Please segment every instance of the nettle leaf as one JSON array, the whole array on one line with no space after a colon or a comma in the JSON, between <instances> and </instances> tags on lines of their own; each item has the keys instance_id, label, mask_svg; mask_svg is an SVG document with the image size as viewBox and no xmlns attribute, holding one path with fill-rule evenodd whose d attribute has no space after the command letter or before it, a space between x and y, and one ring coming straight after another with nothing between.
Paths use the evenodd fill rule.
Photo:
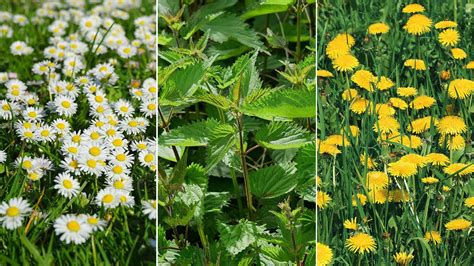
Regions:
<instances>
[{"instance_id":1,"label":"nettle leaf","mask_svg":"<svg viewBox=\"0 0 474 266\"><path fill-rule=\"evenodd\" d=\"M283 122L279 121L277 122L271 122L262 129L257 132L255 138L257 143L261 146L270 149L285 149L298 148L307 144L310 143L310 136L309 132L298 125L292 122Z\"/></svg>"},{"instance_id":2,"label":"nettle leaf","mask_svg":"<svg viewBox=\"0 0 474 266\"><path fill-rule=\"evenodd\" d=\"M257 33L246 24L238 17L234 14L226 13L208 22L200 28L204 31L210 30L210 39L216 42L221 43L225 42L229 40L234 40L252 48L256 49L265 50L263 43L258 39Z\"/></svg>"},{"instance_id":3,"label":"nettle leaf","mask_svg":"<svg viewBox=\"0 0 474 266\"><path fill-rule=\"evenodd\" d=\"M228 192L208 192L205 194L204 203L204 209L206 213L217 212L221 212L223 207L227 206L230 198L230 193Z\"/></svg>"},{"instance_id":4,"label":"nettle leaf","mask_svg":"<svg viewBox=\"0 0 474 266\"><path fill-rule=\"evenodd\" d=\"M316 165L316 144L313 140L313 142L301 148L298 152L295 158L297 173L298 178L302 180L314 180L315 171Z\"/></svg>"},{"instance_id":5,"label":"nettle leaf","mask_svg":"<svg viewBox=\"0 0 474 266\"><path fill-rule=\"evenodd\" d=\"M181 93L182 97L188 97L192 95L197 88L196 84L197 85L204 75L206 71L204 62L200 62L184 67L186 68L176 70L170 75L169 80L174 82Z\"/></svg>"},{"instance_id":6,"label":"nettle leaf","mask_svg":"<svg viewBox=\"0 0 474 266\"><path fill-rule=\"evenodd\" d=\"M277 117L288 118L310 118L316 116L316 94L315 90L310 90L282 89L280 90L276 90L268 94L261 97L257 100L251 103L246 103L240 108L243 113L247 115L260 117L261 119L272 120Z\"/></svg>"},{"instance_id":7,"label":"nettle leaf","mask_svg":"<svg viewBox=\"0 0 474 266\"><path fill-rule=\"evenodd\" d=\"M256 225L254 222L244 220L235 225L228 225L221 223L217 226L220 233L220 241L225 247L228 252L235 256L257 241L258 236L264 233L264 227Z\"/></svg>"},{"instance_id":8,"label":"nettle leaf","mask_svg":"<svg viewBox=\"0 0 474 266\"><path fill-rule=\"evenodd\" d=\"M170 130L170 132L162 134L159 139L159 143L163 145L172 146L192 147L195 146L203 146L207 145L210 136L212 131L220 124L217 120L211 118L211 119L201 121L190 124L183 126Z\"/></svg>"},{"instance_id":9,"label":"nettle leaf","mask_svg":"<svg viewBox=\"0 0 474 266\"><path fill-rule=\"evenodd\" d=\"M242 18L241 19L245 20L253 17L258 16L275 13L284 12L288 10L288 8L294 4L295 0L266 0L261 2L256 6L251 7L247 12L240 16Z\"/></svg>"},{"instance_id":10,"label":"nettle leaf","mask_svg":"<svg viewBox=\"0 0 474 266\"><path fill-rule=\"evenodd\" d=\"M159 157L169 161L176 162L176 158L172 149L171 146L169 146L161 145L159 142L158 145L158 151L159 149L158 155ZM178 146L176 147L175 147L180 157L182 156L185 150L185 148L182 148Z\"/></svg>"},{"instance_id":11,"label":"nettle leaf","mask_svg":"<svg viewBox=\"0 0 474 266\"><path fill-rule=\"evenodd\" d=\"M207 161L206 171L208 172L214 167L221 161L222 161L226 154L232 146L234 146L236 142L236 131L234 127L230 125L226 124L222 124L214 128L212 132L212 136L209 138L206 161Z\"/></svg>"},{"instance_id":12,"label":"nettle leaf","mask_svg":"<svg viewBox=\"0 0 474 266\"><path fill-rule=\"evenodd\" d=\"M202 190L198 185L190 184L183 184L183 190L178 192L176 196L181 202L188 206L192 206L200 202L204 195L203 191Z\"/></svg>"},{"instance_id":13,"label":"nettle leaf","mask_svg":"<svg viewBox=\"0 0 474 266\"><path fill-rule=\"evenodd\" d=\"M234 104L224 96L217 94L213 94L207 93L205 94L199 95L195 97L198 101L204 102L212 105L220 109L225 110L227 110Z\"/></svg>"},{"instance_id":14,"label":"nettle leaf","mask_svg":"<svg viewBox=\"0 0 474 266\"><path fill-rule=\"evenodd\" d=\"M173 15L177 13L179 9L179 2L174 0L160 0L158 4L159 15L162 16L168 16Z\"/></svg>"},{"instance_id":15,"label":"nettle leaf","mask_svg":"<svg viewBox=\"0 0 474 266\"><path fill-rule=\"evenodd\" d=\"M187 184L195 184L199 186L203 189L207 188L208 181L208 177L205 170L203 166L200 165L193 162L187 167L186 174L184 179Z\"/></svg>"},{"instance_id":16,"label":"nettle leaf","mask_svg":"<svg viewBox=\"0 0 474 266\"><path fill-rule=\"evenodd\" d=\"M263 168L257 170L249 173L250 185L252 194L262 199L269 199L277 197L288 193L294 189L297 185L297 181L294 174L295 170L294 166L290 164L284 164L280 165L273 165Z\"/></svg>"},{"instance_id":17,"label":"nettle leaf","mask_svg":"<svg viewBox=\"0 0 474 266\"><path fill-rule=\"evenodd\" d=\"M291 260L291 258L281 247L277 246L270 245L268 246L262 247L261 252L266 255L272 259L281 262L287 262Z\"/></svg>"}]
</instances>

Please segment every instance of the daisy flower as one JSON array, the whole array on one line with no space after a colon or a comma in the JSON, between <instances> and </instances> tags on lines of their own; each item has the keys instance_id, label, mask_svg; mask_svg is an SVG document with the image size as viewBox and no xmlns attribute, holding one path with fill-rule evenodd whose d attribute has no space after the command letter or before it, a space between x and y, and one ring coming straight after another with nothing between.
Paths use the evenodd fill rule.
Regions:
<instances>
[{"instance_id":1,"label":"daisy flower","mask_svg":"<svg viewBox=\"0 0 474 266\"><path fill-rule=\"evenodd\" d=\"M143 214L148 216L148 219L153 220L157 218L157 204L156 200L143 200L142 203L142 210Z\"/></svg>"},{"instance_id":2,"label":"daisy flower","mask_svg":"<svg viewBox=\"0 0 474 266\"><path fill-rule=\"evenodd\" d=\"M100 190L97 195L95 199L96 204L100 206L102 206L106 209L113 208L117 207L120 203L120 198L118 197L117 190L108 187Z\"/></svg>"},{"instance_id":3,"label":"daisy flower","mask_svg":"<svg viewBox=\"0 0 474 266\"><path fill-rule=\"evenodd\" d=\"M2 224L2 226L9 230L13 230L21 226L24 218L30 214L32 210L28 202L20 197L21 198L12 198L7 202L3 202L0 206L0 221Z\"/></svg>"},{"instance_id":4,"label":"daisy flower","mask_svg":"<svg viewBox=\"0 0 474 266\"><path fill-rule=\"evenodd\" d=\"M80 186L79 182L68 173L61 173L56 176L55 181L56 185L53 187L58 190L58 193L67 198L71 198L75 196L79 193L80 187Z\"/></svg>"},{"instance_id":5,"label":"daisy flower","mask_svg":"<svg viewBox=\"0 0 474 266\"><path fill-rule=\"evenodd\" d=\"M56 219L54 225L55 231L58 236L60 236L60 240L65 242L67 244L73 243L76 244L81 244L86 242L90 236L92 232L92 228L87 222L87 220L82 216L78 216L70 214L65 214Z\"/></svg>"}]
</instances>

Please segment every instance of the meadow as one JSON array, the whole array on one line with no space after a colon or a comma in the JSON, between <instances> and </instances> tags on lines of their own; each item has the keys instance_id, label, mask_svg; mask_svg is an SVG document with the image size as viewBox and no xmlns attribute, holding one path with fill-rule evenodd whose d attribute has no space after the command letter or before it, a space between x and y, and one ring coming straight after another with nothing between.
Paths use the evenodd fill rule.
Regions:
<instances>
[{"instance_id":1,"label":"meadow","mask_svg":"<svg viewBox=\"0 0 474 266\"><path fill-rule=\"evenodd\" d=\"M378 1L366 0L344 1L322 1L318 2L318 41L317 45L318 121L317 128L318 146L317 239L318 265L472 265L474 189L473 99L474 89L472 56L474 32L474 11L472 1Z\"/></svg>"},{"instance_id":2,"label":"meadow","mask_svg":"<svg viewBox=\"0 0 474 266\"><path fill-rule=\"evenodd\" d=\"M155 135L156 91L156 13L154 1L105 1L2 1L0 8L0 250L0 265L128 265L155 265L156 255L156 139Z\"/></svg>"}]
</instances>

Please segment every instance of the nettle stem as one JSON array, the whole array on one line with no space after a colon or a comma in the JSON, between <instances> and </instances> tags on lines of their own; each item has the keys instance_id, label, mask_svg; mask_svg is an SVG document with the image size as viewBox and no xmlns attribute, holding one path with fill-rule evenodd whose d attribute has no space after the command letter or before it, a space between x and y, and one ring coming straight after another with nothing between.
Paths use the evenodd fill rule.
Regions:
<instances>
[{"instance_id":1,"label":"nettle stem","mask_svg":"<svg viewBox=\"0 0 474 266\"><path fill-rule=\"evenodd\" d=\"M247 207L249 210L249 214L250 214L256 209L253 207L252 200L252 195L250 189L250 182L248 172L248 168L246 160L246 154L247 154L244 147L244 138L243 119L243 115L239 113L236 114L236 118L239 134L239 154L240 156L243 175L244 181L244 188L246 197Z\"/></svg>"}]
</instances>

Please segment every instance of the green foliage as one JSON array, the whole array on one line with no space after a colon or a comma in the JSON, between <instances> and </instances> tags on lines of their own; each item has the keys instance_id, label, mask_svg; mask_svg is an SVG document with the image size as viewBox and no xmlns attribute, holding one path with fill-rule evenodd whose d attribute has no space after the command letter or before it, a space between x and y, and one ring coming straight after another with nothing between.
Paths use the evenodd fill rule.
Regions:
<instances>
[{"instance_id":1,"label":"green foliage","mask_svg":"<svg viewBox=\"0 0 474 266\"><path fill-rule=\"evenodd\" d=\"M164 247L159 254L159 262L180 265L277 265L306 262L310 251L314 246L309 239L314 233L314 229L306 225L303 218L293 217L289 228L281 228L273 213L283 213L292 208L299 213L314 212L315 202L309 199L311 180L314 188L315 165L305 161L315 158L308 154L315 145L315 126L314 53L308 48L312 43L301 38L298 44L278 46L264 41L271 38L287 44L285 25L280 25L283 16L286 24L303 29L314 25L305 15L314 15L312 8L295 1L244 1L230 1L220 0L202 4L185 4L177 9L168 4L166 13L161 14L160 32L172 39L160 44L159 104L159 155L161 159L159 166L159 229L167 237L158 237ZM297 242L288 241L286 233L295 237Z\"/></svg>"}]
</instances>

